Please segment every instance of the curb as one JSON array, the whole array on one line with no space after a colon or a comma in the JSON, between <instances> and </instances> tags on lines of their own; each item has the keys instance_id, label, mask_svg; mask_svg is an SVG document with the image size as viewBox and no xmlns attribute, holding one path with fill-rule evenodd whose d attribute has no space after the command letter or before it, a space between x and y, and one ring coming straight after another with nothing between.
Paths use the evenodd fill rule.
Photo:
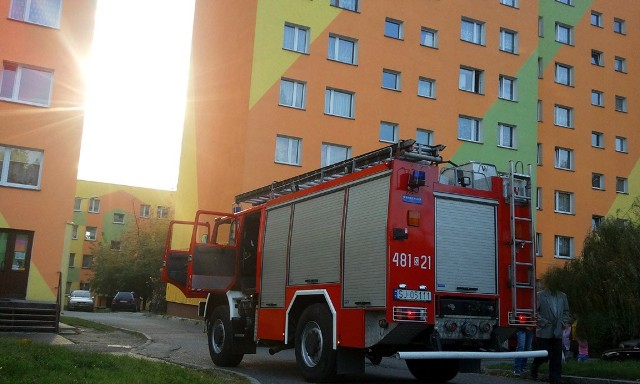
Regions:
<instances>
[{"instance_id":1,"label":"curb","mask_svg":"<svg viewBox=\"0 0 640 384\"><path fill-rule=\"evenodd\" d=\"M563 382L574 384L636 384L640 383L640 380L633 381L631 380L614 379L596 378L563 375L562 378ZM541 380L541 379L535 380L529 376L525 376L515 375L511 370L495 369L484 369L481 373L489 375L522 379L535 382ZM546 378L541 381L547 382Z\"/></svg>"}]
</instances>

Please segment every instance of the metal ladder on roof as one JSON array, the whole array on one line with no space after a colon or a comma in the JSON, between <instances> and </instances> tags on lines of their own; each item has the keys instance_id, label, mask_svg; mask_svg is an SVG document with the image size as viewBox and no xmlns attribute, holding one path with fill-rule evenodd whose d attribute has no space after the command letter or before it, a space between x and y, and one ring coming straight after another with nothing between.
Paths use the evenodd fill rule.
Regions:
<instances>
[{"instance_id":1,"label":"metal ladder on roof","mask_svg":"<svg viewBox=\"0 0 640 384\"><path fill-rule=\"evenodd\" d=\"M413 140L403 140L397 143L334 164L281 181L275 181L271 184L235 196L235 204L247 203L258 205L278 197L324 183L396 158L401 158L412 161L419 162L442 163L443 161L438 152L445 148L441 145L434 146L418 144Z\"/></svg>"},{"instance_id":2,"label":"metal ladder on roof","mask_svg":"<svg viewBox=\"0 0 640 384\"><path fill-rule=\"evenodd\" d=\"M531 177L532 165L528 164L528 172L524 173L524 165L521 161L516 162L510 161L509 165L508 184L506 192L510 210L511 248L511 262L510 279L512 299L512 310L509 314L509 324L514 325L535 325L536 297L535 251L533 213L531 191ZM518 172L518 165L520 165L520 172Z\"/></svg>"}]
</instances>

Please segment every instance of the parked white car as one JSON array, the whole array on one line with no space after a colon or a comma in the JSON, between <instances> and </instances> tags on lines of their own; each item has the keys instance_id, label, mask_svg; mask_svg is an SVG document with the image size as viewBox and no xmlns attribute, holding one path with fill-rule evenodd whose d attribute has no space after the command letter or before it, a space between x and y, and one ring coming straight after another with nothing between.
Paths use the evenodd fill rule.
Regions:
<instances>
[{"instance_id":1,"label":"parked white car","mask_svg":"<svg viewBox=\"0 0 640 384\"><path fill-rule=\"evenodd\" d=\"M91 292L86 290L75 290L70 293L68 301L67 309L71 311L72 310L77 310L94 311L94 299L91 295Z\"/></svg>"}]
</instances>

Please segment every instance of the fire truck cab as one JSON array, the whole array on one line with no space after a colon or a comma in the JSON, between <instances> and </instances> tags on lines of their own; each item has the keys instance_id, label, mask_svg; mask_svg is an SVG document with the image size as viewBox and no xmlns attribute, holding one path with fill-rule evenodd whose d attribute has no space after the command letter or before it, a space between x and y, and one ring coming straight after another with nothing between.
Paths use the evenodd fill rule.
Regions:
<instances>
[{"instance_id":1,"label":"fire truck cab","mask_svg":"<svg viewBox=\"0 0 640 384\"><path fill-rule=\"evenodd\" d=\"M479 368L479 359L544 356L546 351L502 352L501 345L518 327L535 325L535 270L530 172L516 172L512 162L508 173L500 174L494 165L475 163L458 166L444 163L440 155L443 146L424 146L409 140L236 196L236 213L198 211L193 222L172 221L164 257L163 280L178 287L189 298L203 298L198 314L206 319L210 355L215 365L230 367L240 363L244 354L255 353L258 345L267 346L271 354L294 347L298 367L306 380L313 382L330 380L339 374L364 372L365 358L376 364L384 357L404 358L411 373L423 382L449 381L461 370Z\"/></svg>"}]
</instances>

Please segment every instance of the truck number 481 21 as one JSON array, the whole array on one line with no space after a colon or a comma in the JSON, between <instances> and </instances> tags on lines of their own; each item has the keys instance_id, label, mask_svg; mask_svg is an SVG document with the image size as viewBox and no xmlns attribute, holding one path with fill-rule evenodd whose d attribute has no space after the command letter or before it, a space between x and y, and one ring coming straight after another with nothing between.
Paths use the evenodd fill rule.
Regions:
<instances>
[{"instance_id":1,"label":"truck number 481 21","mask_svg":"<svg viewBox=\"0 0 640 384\"><path fill-rule=\"evenodd\" d=\"M417 268L427 270L431 270L431 256L422 255L420 256L414 256L409 253L403 253L397 252L393 255L392 262L396 267L407 268Z\"/></svg>"}]
</instances>

